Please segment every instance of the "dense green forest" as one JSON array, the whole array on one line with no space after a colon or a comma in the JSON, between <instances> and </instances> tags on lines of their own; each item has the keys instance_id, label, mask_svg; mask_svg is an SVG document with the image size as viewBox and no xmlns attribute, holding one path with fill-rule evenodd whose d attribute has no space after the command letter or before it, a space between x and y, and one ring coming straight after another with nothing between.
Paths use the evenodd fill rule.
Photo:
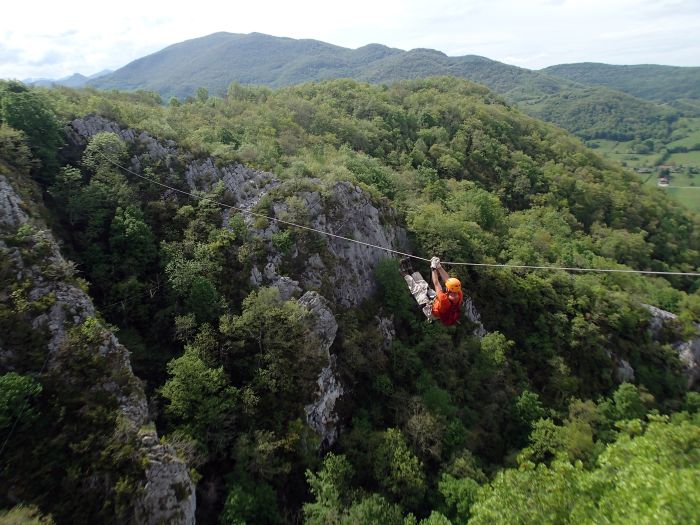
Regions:
<instances>
[{"instance_id":1,"label":"dense green forest","mask_svg":"<svg viewBox=\"0 0 700 525\"><path fill-rule=\"evenodd\" d=\"M95 79L89 83L99 89L146 90L157 92L166 100L173 96L183 99L194 94L199 87L205 87L212 95L223 96L231 82L275 88L337 78L348 78L375 83L391 84L398 81L437 76L454 76L483 84L531 116L553 123L584 139L606 139L628 141L660 140L666 144L680 115L696 115L698 110L691 105L667 107L669 93L683 92L683 100L690 100L698 90L698 79L694 68L673 68L664 71L663 82L654 81L641 93L627 82L614 82L626 78L618 69L606 70L606 77L613 77L609 83L594 79L592 74L569 79L565 73L570 69L533 71L474 55L450 57L439 51L430 49L401 50L377 44L371 44L354 50L314 40L283 38L258 33L236 34L222 32L178 43L132 62L110 74ZM659 71L643 69L645 79Z\"/></svg>"},{"instance_id":2,"label":"dense green forest","mask_svg":"<svg viewBox=\"0 0 700 525\"><path fill-rule=\"evenodd\" d=\"M654 65L614 65L594 63L579 63L577 64L565 64L544 68L542 72L586 84L599 85L630 94L636 97L668 104L677 108L696 112L700 110L700 95L697 88L700 77L700 67L681 67Z\"/></svg>"},{"instance_id":3,"label":"dense green forest","mask_svg":"<svg viewBox=\"0 0 700 525\"><path fill-rule=\"evenodd\" d=\"M212 157L218 167L239 163L272 173L281 183L254 207L269 216L284 202L284 218L303 225L310 215L299 195L312 190L327 196L338 181L348 181L397 214L417 255L467 262L691 272L700 270L700 220L664 195L644 188L635 174L605 160L564 131L527 116L484 87L462 79L443 77L376 85L338 79L277 89L230 85L222 97L201 87L193 97L163 101L154 92L105 92L92 89L29 89L15 82L0 82L0 149L2 170L43 194L45 220L80 273L72 277L88 290L104 320L130 352L135 375L144 381L159 432L187 462L198 485L198 521L205 523L381 523L385 524L544 523L700 523L700 397L679 359L678 343L699 337L700 281L695 277L451 267L476 306L488 334L479 338L467 318L453 328L425 322L404 285L396 259L388 257L373 269L378 292L355 309L330 304L339 329L331 350L345 393L338 404L339 440L325 447L304 420L304 407L313 395L321 364L303 307L274 288L251 284L251 269L275 252L288 276L298 277L313 252L342 267L343 260L329 258L321 235L285 226L268 239L260 235L267 222L233 213L223 225L221 202L231 202L222 185L213 181L194 198L165 196L163 188L117 167L130 166L148 179L185 190L187 159ZM96 427L114 428L109 401L80 396L92 376L98 337L89 322L70 335L78 352L71 366L83 379L65 384L49 370L40 374L42 335L21 323L28 311L42 307L24 299L22 282L2 264L1 350L31 343L31 356L10 368L0 359L0 435L13 437L0 460L3 482L0 506L34 505L60 523L103 523L129 505L128 442L102 438ZM67 123L95 114L177 146L166 166L115 133L96 133L84 148L65 148ZM79 473L96 464L120 477L102 504L81 505L73 491ZM3 257L15 248L41 257L38 233L23 227L3 239ZM678 316L655 334L650 313L644 305L654 305ZM14 408L21 402L28 408L11 436ZM386 345L379 318L391 320L394 338ZM68 454L59 451L78 431L87 433ZM617 371L622 361L635 371L625 380ZM87 421L63 421L72 410L85 415ZM333 283L321 282L317 291L325 295Z\"/></svg>"}]
</instances>

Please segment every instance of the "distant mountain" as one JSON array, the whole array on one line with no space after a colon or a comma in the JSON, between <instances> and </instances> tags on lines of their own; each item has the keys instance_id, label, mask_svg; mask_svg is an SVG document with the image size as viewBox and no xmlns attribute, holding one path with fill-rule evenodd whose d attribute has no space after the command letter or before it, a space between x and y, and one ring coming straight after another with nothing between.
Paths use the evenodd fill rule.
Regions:
<instances>
[{"instance_id":1,"label":"distant mountain","mask_svg":"<svg viewBox=\"0 0 700 525\"><path fill-rule=\"evenodd\" d=\"M462 77L481 84L502 95L530 115L558 125L585 139L608 138L619 140L631 139L637 135L656 136L665 134L669 123L677 117L676 112L652 102L643 100L621 92L585 84L506 64L478 56L449 57L438 51L417 49L400 54L396 54L377 61L365 70L358 78L372 82L387 83L403 79L440 75Z\"/></svg>"},{"instance_id":2,"label":"distant mountain","mask_svg":"<svg viewBox=\"0 0 700 525\"><path fill-rule=\"evenodd\" d=\"M465 78L489 87L531 115L554 123L586 139L597 138L630 139L634 137L659 137L668 133L668 124L678 117L678 111L600 86L585 84L557 75L525 69L473 55L450 57L439 51L428 49L415 49L408 51L372 44L353 50L314 40L300 40L271 36L258 33L234 34L221 32L172 45L158 52L134 61L114 72L88 83L98 88L128 90L141 89L158 92L164 98L193 96L199 87L205 87L213 94L224 94L231 82L277 87L333 78L351 78L376 83L389 83L401 80L446 75Z\"/></svg>"},{"instance_id":3,"label":"distant mountain","mask_svg":"<svg viewBox=\"0 0 700 525\"><path fill-rule=\"evenodd\" d=\"M206 87L213 93L224 93L231 82L279 87L324 79L350 77L375 83L385 83L408 79L446 75L462 77L485 84L497 92L506 93L526 84L533 89L549 93L571 88L572 82L477 56L449 57L443 53L432 49L417 49L405 51L378 44L372 44L353 50L314 40L300 40L271 36L258 33L235 34L221 32L175 44L155 53L134 61L120 69L91 83L95 87L109 89L144 89L158 92L165 97L173 96L184 97L193 95L198 87Z\"/></svg>"},{"instance_id":4,"label":"distant mountain","mask_svg":"<svg viewBox=\"0 0 700 525\"><path fill-rule=\"evenodd\" d=\"M540 72L586 84L603 86L630 94L636 97L657 102L667 103L685 110L688 104L700 111L700 67L682 67L655 65L613 65L598 63L573 63L553 66L540 70Z\"/></svg>"},{"instance_id":5,"label":"distant mountain","mask_svg":"<svg viewBox=\"0 0 700 525\"><path fill-rule=\"evenodd\" d=\"M59 79L48 79L44 78L36 79L28 79L24 81L24 83L43 87L50 87L54 85L58 85L75 88L84 87L90 81L113 72L112 70L103 70L95 74L87 76L78 73Z\"/></svg>"},{"instance_id":6,"label":"distant mountain","mask_svg":"<svg viewBox=\"0 0 700 525\"><path fill-rule=\"evenodd\" d=\"M194 94L198 87L206 87L213 93L224 93L231 82L279 87L317 80L342 77L358 77L368 65L391 55L405 52L375 44L352 50L314 40L300 40L270 36L257 33L245 34L233 34L221 32L172 45L160 51L132 62L114 72L91 83L96 87L106 89L143 89L157 92L166 98L171 96L184 97Z\"/></svg>"}]
</instances>

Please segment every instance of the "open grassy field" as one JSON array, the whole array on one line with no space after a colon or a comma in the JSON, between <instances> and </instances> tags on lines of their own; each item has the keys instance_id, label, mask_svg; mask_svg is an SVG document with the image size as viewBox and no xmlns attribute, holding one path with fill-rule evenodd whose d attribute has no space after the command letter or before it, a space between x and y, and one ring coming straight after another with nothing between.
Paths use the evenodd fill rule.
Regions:
<instances>
[{"instance_id":1,"label":"open grassy field","mask_svg":"<svg viewBox=\"0 0 700 525\"><path fill-rule=\"evenodd\" d=\"M700 186L696 189L692 189L672 187L668 187L664 189L659 188L659 191L666 191L676 200L692 210L700 213Z\"/></svg>"},{"instance_id":2,"label":"open grassy field","mask_svg":"<svg viewBox=\"0 0 700 525\"><path fill-rule=\"evenodd\" d=\"M700 118L684 118L679 121L677 130L672 135L673 142L669 143L667 147L672 148L678 146L692 147L695 145L700 144ZM679 137L676 140L675 137Z\"/></svg>"},{"instance_id":3,"label":"open grassy field","mask_svg":"<svg viewBox=\"0 0 700 525\"><path fill-rule=\"evenodd\" d=\"M634 153L631 148L633 142L621 142L599 139L586 142L588 145L605 158L616 161L623 165L632 169L642 167L653 167L656 161L659 157L659 153L645 154Z\"/></svg>"},{"instance_id":4,"label":"open grassy field","mask_svg":"<svg viewBox=\"0 0 700 525\"><path fill-rule=\"evenodd\" d=\"M672 153L663 161L662 165L678 167L669 174L669 187L658 187L657 182L660 171L657 167L662 159L661 154L657 152L646 154L637 153L632 150L633 142L619 142L608 140L594 140L586 143L605 158L617 162L626 167L633 170L642 169L654 169L649 173L639 173L640 178L647 181L646 185L656 187L661 191L666 191L678 201L691 209L700 213L700 150L694 149L692 151ZM679 127L672 135L675 140L664 145L665 149L672 150L680 147L695 148L700 142L700 118L684 118L680 123Z\"/></svg>"},{"instance_id":5,"label":"open grassy field","mask_svg":"<svg viewBox=\"0 0 700 525\"><path fill-rule=\"evenodd\" d=\"M665 163L666 164L675 164L679 166L683 166L700 168L700 150L691 151L682 153L673 153Z\"/></svg>"}]
</instances>

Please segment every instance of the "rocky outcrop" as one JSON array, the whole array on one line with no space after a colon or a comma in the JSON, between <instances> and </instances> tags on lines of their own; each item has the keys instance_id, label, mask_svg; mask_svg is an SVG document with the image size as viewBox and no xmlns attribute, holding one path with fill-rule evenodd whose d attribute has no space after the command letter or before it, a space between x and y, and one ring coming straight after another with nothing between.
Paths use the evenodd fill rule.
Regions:
<instances>
[{"instance_id":1,"label":"rocky outcrop","mask_svg":"<svg viewBox=\"0 0 700 525\"><path fill-rule=\"evenodd\" d=\"M689 340L678 340L672 343L672 345L684 367L688 388L693 388L700 383L700 325L696 325L698 336ZM650 334L653 338L658 340L664 330L672 333L678 329L678 319L676 315L672 313L650 305L645 304L643 305L651 314L649 325Z\"/></svg>"},{"instance_id":2,"label":"rocky outcrop","mask_svg":"<svg viewBox=\"0 0 700 525\"><path fill-rule=\"evenodd\" d=\"M375 265L382 259L388 257L388 253L369 245L379 246L399 250L405 250L407 246L406 234L402 228L396 226L393 211L376 206L367 193L347 182L338 182L332 188L332 205L335 209L330 213L325 209L312 219L313 227L362 242L368 245L355 243L332 237L328 241L329 250L341 264L334 265L330 271L333 275L334 291L334 299L343 306L348 307L356 306L376 292L376 284L372 274Z\"/></svg>"},{"instance_id":3,"label":"rocky outcrop","mask_svg":"<svg viewBox=\"0 0 700 525\"><path fill-rule=\"evenodd\" d=\"M313 320L313 329L321 344L322 351L326 356L330 357L330 349L337 335L338 325L326 299L316 292L311 291L304 294L298 301L298 303L308 309Z\"/></svg>"},{"instance_id":4,"label":"rocky outcrop","mask_svg":"<svg viewBox=\"0 0 700 525\"><path fill-rule=\"evenodd\" d=\"M324 183L320 181L309 181L320 186L318 190L296 192L294 196L302 200L308 227L320 232L318 238L323 244L323 252L295 252L290 255L290 259L303 259L303 270L297 275L292 276L302 289L321 289L333 303L346 308L356 307L376 292L376 283L372 273L378 261L393 255L381 248L406 251L408 243L405 231L396 224L396 218L393 211L374 202L368 193L348 182ZM250 280L275 286L282 275L279 270L279 254L271 252L263 272L255 268ZM262 230L255 231L255 235L268 239L289 226L272 221ZM289 213L289 206L284 202L276 202L271 212L275 218L285 218Z\"/></svg>"},{"instance_id":5,"label":"rocky outcrop","mask_svg":"<svg viewBox=\"0 0 700 525\"><path fill-rule=\"evenodd\" d=\"M4 176L0 175L0 227L11 228L15 228L27 222L28 218L21 206L22 201L11 186L8 180Z\"/></svg>"},{"instance_id":6,"label":"rocky outcrop","mask_svg":"<svg viewBox=\"0 0 700 525\"><path fill-rule=\"evenodd\" d=\"M699 337L692 340L680 343L674 346L678 352L679 358L684 365L688 382L688 388L691 389L700 384L700 337Z\"/></svg>"},{"instance_id":7,"label":"rocky outcrop","mask_svg":"<svg viewBox=\"0 0 700 525\"><path fill-rule=\"evenodd\" d=\"M313 330L321 345L321 351L328 357L328 363L322 370L317 381L318 389L315 401L305 407L305 411L308 423L321 439L321 446L331 446L336 440L338 436L338 416L335 410L336 401L343 395L344 389L334 374L335 357L330 354L330 349L336 337L338 326L326 300L316 292L307 292L297 301L308 309L313 320Z\"/></svg>"},{"instance_id":8,"label":"rocky outcrop","mask_svg":"<svg viewBox=\"0 0 700 525\"><path fill-rule=\"evenodd\" d=\"M677 320L677 316L672 313L648 304L642 304L643 307L648 310L651 314L649 321L649 329L653 339L659 339L662 330L669 324Z\"/></svg>"},{"instance_id":9,"label":"rocky outcrop","mask_svg":"<svg viewBox=\"0 0 700 525\"><path fill-rule=\"evenodd\" d=\"M308 423L321 439L321 447L325 448L333 445L337 439L339 431L338 424L338 416L335 410L336 401L343 395L344 390L338 379L334 376L333 368L335 364L335 359L332 355L328 365L322 369L321 373L317 381L318 387L317 398L315 402L305 407L306 414Z\"/></svg>"},{"instance_id":10,"label":"rocky outcrop","mask_svg":"<svg viewBox=\"0 0 700 525\"><path fill-rule=\"evenodd\" d=\"M308 189L273 192L283 186L275 174L249 168L237 163L220 166L211 158L197 159L177 150L172 142L160 143L145 133L121 128L113 122L96 115L73 120L67 130L69 149L80 150L94 134L101 132L113 132L132 145L138 153L131 158L130 165L136 172L144 165L158 161L169 169L191 191L196 190L207 191L219 182L223 183L225 199L236 209L224 209L223 224L227 224L230 214L238 210L250 213L265 195L271 195L273 202L268 217L275 219L288 219L289 207L285 200L290 193L302 200L307 216L306 226L332 235L319 237L323 245L322 251L300 252L295 248L288 257L300 259L303 270L298 274L285 274L281 269L281 256L271 246L266 264L256 266L252 269L250 279L255 285L277 286L285 297L299 296L303 290L322 290L325 296L335 304L345 307L355 307L376 292L376 284L372 275L374 267L382 258L391 257L391 253L368 245L406 251L408 244L406 233L397 223L394 211L375 202L367 192L348 182L324 183L317 180L307 180ZM269 242L273 236L289 226L272 220L263 228L256 229L254 225L256 216L248 214L246 220L253 234ZM338 236L366 243L360 244L342 239ZM169 190L165 190L166 195L174 195Z\"/></svg>"},{"instance_id":11,"label":"rocky outcrop","mask_svg":"<svg viewBox=\"0 0 700 525\"><path fill-rule=\"evenodd\" d=\"M223 209L222 224L227 226L230 213L244 211L249 233L266 243L267 251L266 260L252 267L250 282L257 286L273 286L279 289L281 298L286 300L301 296L307 290L319 291L336 307L356 307L377 292L373 273L376 263L392 254L376 247L407 251L408 243L405 231L398 225L394 210L379 203L366 191L348 182L324 182L312 179L284 184L273 174L234 163L221 165L210 158L195 158L177 149L172 142L160 143L145 133L121 128L114 123L100 117L92 116L74 120L67 131L69 145L77 152L87 144L89 138L100 132L114 132L132 146L129 150L137 152L128 163L135 172L154 162L169 169L177 183L189 191L208 191L222 183L224 191L222 199L232 207ZM329 352L337 330L337 324L328 305L320 294L307 293L300 300L318 320L316 330L328 359L328 364L319 374L317 400L306 408L308 422L328 445L337 438L337 416L334 410L336 401L343 393L343 388L333 373L334 360ZM287 229L316 236L314 242L301 246L296 244L282 254L275 246L275 240ZM289 222L299 224L289 201L290 196L303 208L302 224L321 233L295 229ZM188 198L167 189L163 197ZM255 207L267 196L269 201L262 212ZM390 333L393 329L384 323L383 327ZM262 215L272 220L261 220Z\"/></svg>"},{"instance_id":12,"label":"rocky outcrop","mask_svg":"<svg viewBox=\"0 0 700 525\"><path fill-rule=\"evenodd\" d=\"M470 297L465 296L463 300L462 306L464 314L468 320L474 324L475 326L474 330L472 331L473 335L481 339L488 333L482 324L481 317L475 305Z\"/></svg>"},{"instance_id":13,"label":"rocky outcrop","mask_svg":"<svg viewBox=\"0 0 700 525\"><path fill-rule=\"evenodd\" d=\"M262 197L281 184L279 180L271 173L253 169L240 164L232 164L219 167L215 164L212 158L207 158L203 160L190 160L186 165L184 174L188 188L205 190L210 188L219 181L223 182L227 197L232 201L236 208L248 211L259 202ZM224 219L226 224L229 213L233 210L229 209L225 211Z\"/></svg>"},{"instance_id":14,"label":"rocky outcrop","mask_svg":"<svg viewBox=\"0 0 700 525\"><path fill-rule=\"evenodd\" d=\"M155 431L141 432L141 444L146 453L147 463L145 472L147 481L144 493L137 506L136 513L136 523L160 524L162 523L195 524L196 497L193 483L190 477L188 470L183 468L183 463L174 453L172 447L162 445L159 441Z\"/></svg>"},{"instance_id":15,"label":"rocky outcrop","mask_svg":"<svg viewBox=\"0 0 700 525\"><path fill-rule=\"evenodd\" d=\"M619 359L616 367L615 372L617 378L620 383L625 382L634 382L635 377L635 373L633 368L628 361L623 359Z\"/></svg>"},{"instance_id":16,"label":"rocky outcrop","mask_svg":"<svg viewBox=\"0 0 700 525\"><path fill-rule=\"evenodd\" d=\"M144 468L140 500L133 502L136 522L147 524L171 523L184 524L194 523L195 499L194 486L187 467L175 454L170 446L159 441L155 430L143 430L151 425L144 391L140 381L133 375L128 351L113 334L95 320L95 310L90 298L73 280L74 266L64 259L53 236L25 211L30 207L15 190L9 179L0 173L0 249L7 257L16 281L15 289L21 290L22 294L12 298L28 303L41 303L46 305L40 312L29 314L31 326L46 333L46 370L61 373L65 362L71 359L72 348L66 342L70 330L87 322L95 323L100 340L90 349L95 352L97 362L102 363L108 372L102 380L90 387L111 394L117 401L128 432L141 437L143 461L138 462ZM18 357L5 349L0 354L0 365L4 371L10 370ZM24 251L17 246L18 236L25 247ZM70 375L64 373L66 382L72 381ZM6 299L4 290L0 290L1 299Z\"/></svg>"},{"instance_id":17,"label":"rocky outcrop","mask_svg":"<svg viewBox=\"0 0 700 525\"><path fill-rule=\"evenodd\" d=\"M377 322L378 329L382 337L383 342L382 349L385 350L389 349L391 345L396 338L396 331L395 331L393 315L387 318L378 316L374 318Z\"/></svg>"}]
</instances>

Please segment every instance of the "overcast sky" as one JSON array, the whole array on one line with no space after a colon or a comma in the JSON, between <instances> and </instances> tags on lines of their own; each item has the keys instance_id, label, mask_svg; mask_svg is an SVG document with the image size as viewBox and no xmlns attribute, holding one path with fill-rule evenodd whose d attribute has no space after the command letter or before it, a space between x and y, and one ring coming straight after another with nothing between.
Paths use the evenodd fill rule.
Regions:
<instances>
[{"instance_id":1,"label":"overcast sky","mask_svg":"<svg viewBox=\"0 0 700 525\"><path fill-rule=\"evenodd\" d=\"M117 69L132 61L175 43L221 31L236 33L258 32L278 36L315 39L353 49L373 42L405 50L421 47L440 50L450 56L474 54L532 70L556 64L590 61L614 64L636 64L647 63L684 66L700 66L700 0L354 0L342 3L325 0L269 0L235 1L124 0L109 3L81 0L13 0L3 5L0 17L0 78L60 78L78 72L89 76L105 69Z\"/></svg>"}]
</instances>

